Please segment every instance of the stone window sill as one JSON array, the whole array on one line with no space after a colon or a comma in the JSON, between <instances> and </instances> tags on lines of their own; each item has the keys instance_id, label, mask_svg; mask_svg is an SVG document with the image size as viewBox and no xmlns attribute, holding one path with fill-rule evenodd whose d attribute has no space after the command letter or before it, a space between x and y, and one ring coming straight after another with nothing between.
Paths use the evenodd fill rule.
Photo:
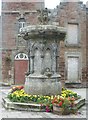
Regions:
<instances>
[{"instance_id":1,"label":"stone window sill","mask_svg":"<svg viewBox=\"0 0 88 120\"><path fill-rule=\"evenodd\" d=\"M82 46L79 44L65 44L66 47L75 47L80 48Z\"/></svg>"},{"instance_id":2,"label":"stone window sill","mask_svg":"<svg viewBox=\"0 0 88 120\"><path fill-rule=\"evenodd\" d=\"M65 81L65 84L81 84L81 81L77 81L73 82L74 81L70 82L72 81Z\"/></svg>"}]
</instances>

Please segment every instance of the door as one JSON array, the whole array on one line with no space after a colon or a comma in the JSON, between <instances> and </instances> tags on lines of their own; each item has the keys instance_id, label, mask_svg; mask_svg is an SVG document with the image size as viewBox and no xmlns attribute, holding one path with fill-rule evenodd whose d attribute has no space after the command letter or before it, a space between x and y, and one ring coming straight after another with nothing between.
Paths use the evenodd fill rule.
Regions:
<instances>
[{"instance_id":1,"label":"door","mask_svg":"<svg viewBox=\"0 0 88 120\"><path fill-rule=\"evenodd\" d=\"M15 65L14 69L15 67L14 74L14 79L15 81L14 80L15 84L24 84L25 82L25 72L27 72L28 68L28 59L27 55L23 53L19 53L19 54L15 56L14 67Z\"/></svg>"}]
</instances>

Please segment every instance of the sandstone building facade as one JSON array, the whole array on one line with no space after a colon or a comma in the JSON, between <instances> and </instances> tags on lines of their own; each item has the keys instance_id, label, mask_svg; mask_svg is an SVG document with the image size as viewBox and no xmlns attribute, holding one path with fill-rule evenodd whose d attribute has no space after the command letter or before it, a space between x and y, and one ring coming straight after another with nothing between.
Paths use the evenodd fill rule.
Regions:
<instances>
[{"instance_id":1,"label":"sandstone building facade","mask_svg":"<svg viewBox=\"0 0 88 120\"><path fill-rule=\"evenodd\" d=\"M71 87L76 86L81 86L83 87L87 85L88 77L88 68L87 70L88 62L88 10L87 5L85 5L81 2L80 1L76 2L69 2L63 1L58 5L56 9L52 10L52 23L67 28L67 35L65 41L61 42L59 50L60 52L59 56L58 71L61 75L61 80L63 85L66 85ZM31 24L38 24L37 14L36 10L44 8L44 1L42 0L28 0L25 2L24 0L12 2L11 0L2 0L2 78L3 82L11 82L11 84L24 84L25 78L25 72L27 72L29 62L28 59L27 43L19 36L19 32L20 28Z\"/></svg>"},{"instance_id":2,"label":"sandstone building facade","mask_svg":"<svg viewBox=\"0 0 88 120\"><path fill-rule=\"evenodd\" d=\"M63 78L64 81L65 79L66 84L71 86L71 82L75 84L75 85L79 84L79 86L81 81L81 85L86 86L87 84L88 77L87 68L87 36L87 24L88 20L86 16L87 16L87 10L86 5L83 5L83 3L79 1L80 2L65 2L61 3L58 9L58 15L56 16L59 16L59 22L60 26L65 26L67 29L67 35L65 41L66 42L61 43L61 52L60 59L61 59L59 64L61 69L60 68L60 72L62 72Z\"/></svg>"}]
</instances>

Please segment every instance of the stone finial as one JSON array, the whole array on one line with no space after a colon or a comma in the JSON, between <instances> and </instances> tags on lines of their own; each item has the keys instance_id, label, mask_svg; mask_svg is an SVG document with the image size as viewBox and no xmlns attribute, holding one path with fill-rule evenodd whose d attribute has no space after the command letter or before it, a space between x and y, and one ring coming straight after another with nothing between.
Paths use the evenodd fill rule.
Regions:
<instances>
[{"instance_id":1,"label":"stone finial","mask_svg":"<svg viewBox=\"0 0 88 120\"><path fill-rule=\"evenodd\" d=\"M48 23L50 19L49 20L49 15L50 11L46 8L42 10L37 10L37 11L39 15L38 14L38 19L41 25L42 24L48 24Z\"/></svg>"},{"instance_id":2,"label":"stone finial","mask_svg":"<svg viewBox=\"0 0 88 120\"><path fill-rule=\"evenodd\" d=\"M24 18L24 11L22 10L20 10L20 14L19 12L20 16L20 18Z\"/></svg>"}]
</instances>

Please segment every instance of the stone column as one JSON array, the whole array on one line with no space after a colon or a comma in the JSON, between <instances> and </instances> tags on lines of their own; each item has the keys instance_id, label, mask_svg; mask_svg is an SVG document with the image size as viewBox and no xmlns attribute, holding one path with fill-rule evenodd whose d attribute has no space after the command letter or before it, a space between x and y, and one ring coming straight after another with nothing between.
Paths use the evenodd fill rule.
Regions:
<instances>
[{"instance_id":1,"label":"stone column","mask_svg":"<svg viewBox=\"0 0 88 120\"><path fill-rule=\"evenodd\" d=\"M29 62L29 66L28 64L29 68L28 66L28 71L31 75L34 71L34 56L31 49L30 49L28 54Z\"/></svg>"},{"instance_id":2,"label":"stone column","mask_svg":"<svg viewBox=\"0 0 88 120\"><path fill-rule=\"evenodd\" d=\"M54 51L52 59L53 62L52 67L52 72L53 70L55 74L56 72L56 55L55 51Z\"/></svg>"},{"instance_id":3,"label":"stone column","mask_svg":"<svg viewBox=\"0 0 88 120\"><path fill-rule=\"evenodd\" d=\"M34 71L34 56L30 56L30 73L32 74Z\"/></svg>"},{"instance_id":4,"label":"stone column","mask_svg":"<svg viewBox=\"0 0 88 120\"><path fill-rule=\"evenodd\" d=\"M44 62L43 64L44 59L44 55L41 55L41 74L43 74L44 65L43 67Z\"/></svg>"},{"instance_id":5,"label":"stone column","mask_svg":"<svg viewBox=\"0 0 88 120\"><path fill-rule=\"evenodd\" d=\"M53 70L55 74L56 72L56 64L57 66L56 61L56 57L57 47L55 41L54 42L52 46L53 51L52 56L52 72Z\"/></svg>"},{"instance_id":6,"label":"stone column","mask_svg":"<svg viewBox=\"0 0 88 120\"><path fill-rule=\"evenodd\" d=\"M57 44L57 48L56 59L56 72L60 73L59 72L59 53L60 55L59 50L59 43L60 45L59 41Z\"/></svg>"}]
</instances>

